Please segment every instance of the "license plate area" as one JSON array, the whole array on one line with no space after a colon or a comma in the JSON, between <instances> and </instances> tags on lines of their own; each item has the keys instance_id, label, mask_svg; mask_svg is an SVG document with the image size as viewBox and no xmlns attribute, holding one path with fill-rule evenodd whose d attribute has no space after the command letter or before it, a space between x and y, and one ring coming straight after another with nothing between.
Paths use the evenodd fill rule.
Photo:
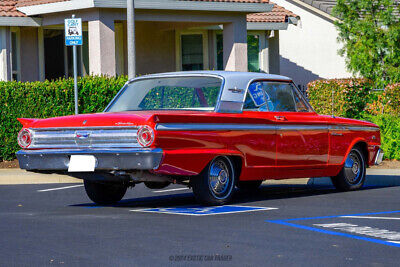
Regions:
<instances>
[{"instance_id":1,"label":"license plate area","mask_svg":"<svg viewBox=\"0 0 400 267\"><path fill-rule=\"evenodd\" d=\"M95 156L91 155L71 155L69 164L68 168L68 172L94 172L97 164L97 160Z\"/></svg>"}]
</instances>

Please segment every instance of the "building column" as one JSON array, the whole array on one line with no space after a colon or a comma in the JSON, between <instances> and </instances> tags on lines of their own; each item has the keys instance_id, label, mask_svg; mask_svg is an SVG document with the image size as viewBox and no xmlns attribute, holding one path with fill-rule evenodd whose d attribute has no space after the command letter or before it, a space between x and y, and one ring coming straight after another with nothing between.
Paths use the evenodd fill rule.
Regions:
<instances>
[{"instance_id":1,"label":"building column","mask_svg":"<svg viewBox=\"0 0 400 267\"><path fill-rule=\"evenodd\" d=\"M0 27L0 80L5 81L10 81L12 80L12 76L11 55L11 36L10 27Z\"/></svg>"},{"instance_id":2,"label":"building column","mask_svg":"<svg viewBox=\"0 0 400 267\"><path fill-rule=\"evenodd\" d=\"M96 75L102 75L115 76L116 74L115 37L115 27L113 18L105 13L98 11L98 19L88 22L89 40L89 69L91 74Z\"/></svg>"},{"instance_id":3,"label":"building column","mask_svg":"<svg viewBox=\"0 0 400 267\"><path fill-rule=\"evenodd\" d=\"M247 27L246 16L240 16L238 19L230 23L223 24L223 49L224 65L224 69L228 71L248 71L247 42Z\"/></svg>"},{"instance_id":4,"label":"building column","mask_svg":"<svg viewBox=\"0 0 400 267\"><path fill-rule=\"evenodd\" d=\"M260 35L260 71L267 73L269 73L269 37L270 31L266 31L262 34L264 35Z\"/></svg>"},{"instance_id":5,"label":"building column","mask_svg":"<svg viewBox=\"0 0 400 267\"><path fill-rule=\"evenodd\" d=\"M276 30L271 32L271 34L268 39L269 49L268 48L269 60L269 72L267 73L276 74L280 74L280 61L279 40L279 32L280 31Z\"/></svg>"}]
</instances>

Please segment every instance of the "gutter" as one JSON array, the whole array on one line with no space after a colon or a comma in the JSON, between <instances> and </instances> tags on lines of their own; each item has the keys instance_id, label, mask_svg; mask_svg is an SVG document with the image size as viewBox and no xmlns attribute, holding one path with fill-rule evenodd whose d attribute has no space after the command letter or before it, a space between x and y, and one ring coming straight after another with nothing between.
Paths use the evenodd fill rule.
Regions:
<instances>
[{"instance_id":1,"label":"gutter","mask_svg":"<svg viewBox=\"0 0 400 267\"><path fill-rule=\"evenodd\" d=\"M40 27L42 24L42 19L40 18L20 17L0 17L0 26L7 26L34 27Z\"/></svg>"},{"instance_id":2,"label":"gutter","mask_svg":"<svg viewBox=\"0 0 400 267\"><path fill-rule=\"evenodd\" d=\"M221 2L202 2L192 1L170 0L156 0L152 1L144 0L135 0L135 9L169 10L181 10L204 11L220 11L231 12L252 13L267 12L271 11L274 5L273 4L257 3L243 3ZM107 0L69 0L71 1L58 2L38 5L17 7L17 10L22 12L29 16L61 12L92 8L118 8L123 9L127 8L126 0L115 0L111 1Z\"/></svg>"}]
</instances>

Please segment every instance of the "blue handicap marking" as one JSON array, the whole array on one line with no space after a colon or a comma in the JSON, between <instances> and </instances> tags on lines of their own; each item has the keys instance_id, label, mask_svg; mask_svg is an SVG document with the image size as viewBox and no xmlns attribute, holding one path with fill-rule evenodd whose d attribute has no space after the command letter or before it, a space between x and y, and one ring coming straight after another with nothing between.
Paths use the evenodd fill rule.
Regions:
<instances>
[{"instance_id":1,"label":"blue handicap marking","mask_svg":"<svg viewBox=\"0 0 400 267\"><path fill-rule=\"evenodd\" d=\"M223 206L214 206L210 207L196 206L172 207L173 208L151 208L147 209L131 210L132 211L141 212L158 213L173 214L182 215L201 216L208 215L227 214L245 212L260 211L273 210L278 208L262 207L246 206L228 205Z\"/></svg>"},{"instance_id":2,"label":"blue handicap marking","mask_svg":"<svg viewBox=\"0 0 400 267\"><path fill-rule=\"evenodd\" d=\"M385 221L396 220L400 220L400 217L392 217L391 215L395 215L400 213L400 211L386 211L382 212L363 213L346 215L339 215L316 217L296 218L276 220L267 220L266 222L292 227L324 234L343 237L376 243L389 246L400 247L400 232L374 227L368 226L372 220L381 220Z\"/></svg>"}]
</instances>

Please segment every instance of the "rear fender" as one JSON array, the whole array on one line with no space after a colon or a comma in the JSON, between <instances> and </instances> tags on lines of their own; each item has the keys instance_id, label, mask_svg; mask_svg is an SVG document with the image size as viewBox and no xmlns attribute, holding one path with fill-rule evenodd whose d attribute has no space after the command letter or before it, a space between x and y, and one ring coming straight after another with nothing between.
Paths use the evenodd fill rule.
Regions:
<instances>
[{"instance_id":1,"label":"rear fender","mask_svg":"<svg viewBox=\"0 0 400 267\"><path fill-rule=\"evenodd\" d=\"M166 175L192 176L199 175L203 170L215 157L220 156L231 156L240 157L244 163L244 157L239 151L229 150L202 150L198 149L194 150L188 150L182 149L180 150L174 150L164 151L164 154L162 162L157 170L153 171L156 173Z\"/></svg>"}]
</instances>

